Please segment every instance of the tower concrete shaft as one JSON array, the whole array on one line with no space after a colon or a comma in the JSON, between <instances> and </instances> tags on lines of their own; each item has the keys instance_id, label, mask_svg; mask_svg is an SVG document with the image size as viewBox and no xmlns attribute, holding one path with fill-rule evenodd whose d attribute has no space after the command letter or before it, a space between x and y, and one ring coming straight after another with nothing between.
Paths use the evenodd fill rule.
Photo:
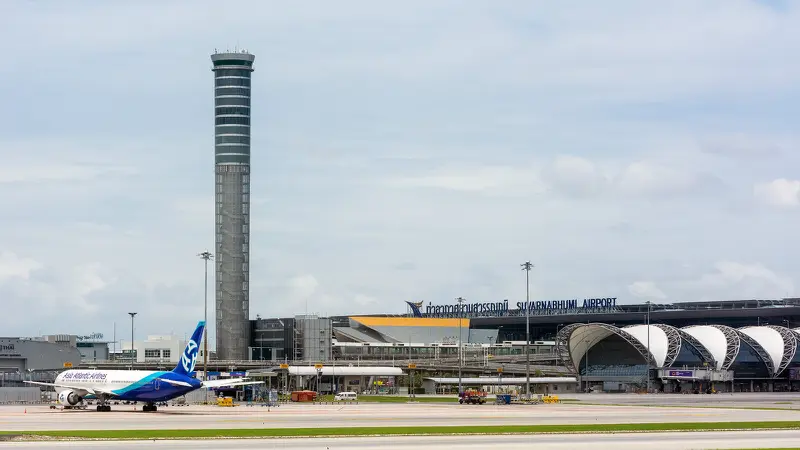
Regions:
<instances>
[{"instance_id":1,"label":"tower concrete shaft","mask_svg":"<svg viewBox=\"0 0 800 450\"><path fill-rule=\"evenodd\" d=\"M215 282L216 304L216 351L218 360L248 360L249 320L250 175L251 76L255 56L245 52L214 53L211 57L215 81L215 246L216 278Z\"/></svg>"}]
</instances>

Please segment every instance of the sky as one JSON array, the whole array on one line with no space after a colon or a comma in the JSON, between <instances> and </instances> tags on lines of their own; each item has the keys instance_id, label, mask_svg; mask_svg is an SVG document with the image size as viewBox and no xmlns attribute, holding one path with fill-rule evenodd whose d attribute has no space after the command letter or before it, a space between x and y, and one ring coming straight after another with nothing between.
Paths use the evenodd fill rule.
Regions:
<instances>
[{"instance_id":1,"label":"sky","mask_svg":"<svg viewBox=\"0 0 800 450\"><path fill-rule=\"evenodd\" d=\"M405 300L451 305L459 295L471 302L524 301L527 281L519 265L530 259L530 300L612 297L623 303L779 298L798 295L800 190L800 4L788 1L710 0L503 1L447 0L301 2L249 1L155 1L122 2L41 0L0 3L0 285L0 336L99 332L125 340L132 329L127 312L135 311L134 335L190 333L204 312L204 262L196 254L214 248L213 85L210 56L215 50L244 49L256 55L253 76L250 317L406 312ZM213 266L210 270L208 319L214 324Z\"/></svg>"}]
</instances>

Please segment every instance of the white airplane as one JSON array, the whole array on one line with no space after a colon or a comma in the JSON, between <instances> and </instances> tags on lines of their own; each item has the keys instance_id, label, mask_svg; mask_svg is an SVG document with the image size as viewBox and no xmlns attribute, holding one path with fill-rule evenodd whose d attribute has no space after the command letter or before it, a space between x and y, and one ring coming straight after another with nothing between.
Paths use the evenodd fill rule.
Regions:
<instances>
[{"instance_id":1,"label":"white airplane","mask_svg":"<svg viewBox=\"0 0 800 450\"><path fill-rule=\"evenodd\" d=\"M185 349L177 366L171 371L97 370L68 370L59 374L54 383L26 381L26 383L54 387L58 393L58 400L65 405L74 406L81 402L85 396L92 395L98 399L97 411L111 411L111 407L108 403L110 399L144 402L143 412L153 412L157 410L155 403L169 400L201 388L229 387L264 383L260 381L244 381L248 378L238 378L204 381L191 377L197 359L198 345L203 335L206 321L200 321Z\"/></svg>"}]
</instances>

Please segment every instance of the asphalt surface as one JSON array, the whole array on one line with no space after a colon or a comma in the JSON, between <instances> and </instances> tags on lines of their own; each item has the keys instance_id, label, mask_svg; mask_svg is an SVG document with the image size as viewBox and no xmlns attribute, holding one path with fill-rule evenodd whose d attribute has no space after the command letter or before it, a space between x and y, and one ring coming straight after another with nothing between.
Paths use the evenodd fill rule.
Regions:
<instances>
[{"instance_id":1,"label":"asphalt surface","mask_svg":"<svg viewBox=\"0 0 800 450\"><path fill-rule=\"evenodd\" d=\"M699 406L755 408L773 408L800 409L800 393L779 393L738 393L732 394L728 393L712 394L652 394L648 395L634 394L572 394L561 397L594 404L609 404L675 406Z\"/></svg>"},{"instance_id":2,"label":"asphalt surface","mask_svg":"<svg viewBox=\"0 0 800 450\"><path fill-rule=\"evenodd\" d=\"M214 406L193 406L164 408L155 413L145 413L131 406L115 405L112 412L98 412L94 410L51 410L46 406L0 406L0 429L17 431L50 430L151 429L290 428L349 427L372 426L417 426L541 424L620 423L706 422L772 421L800 420L800 411L728 409L706 409L671 406L667 407L586 405L565 403L550 405L472 405L419 403L411 404L362 404L355 405L329 405L289 404L274 408L241 406L229 408Z\"/></svg>"},{"instance_id":3,"label":"asphalt surface","mask_svg":"<svg viewBox=\"0 0 800 450\"><path fill-rule=\"evenodd\" d=\"M565 435L443 436L328 438L279 439L148 441L86 441L64 442L29 442L0 444L4 448L55 450L70 448L108 448L116 450L142 450L155 444L159 449L193 449L240 450L253 449L334 450L363 449L402 450L431 448L444 449L532 449L613 449L618 450L646 448L652 450L778 448L796 447L800 441L800 431L786 431L653 433L612 434L604 435L591 434Z\"/></svg>"}]
</instances>

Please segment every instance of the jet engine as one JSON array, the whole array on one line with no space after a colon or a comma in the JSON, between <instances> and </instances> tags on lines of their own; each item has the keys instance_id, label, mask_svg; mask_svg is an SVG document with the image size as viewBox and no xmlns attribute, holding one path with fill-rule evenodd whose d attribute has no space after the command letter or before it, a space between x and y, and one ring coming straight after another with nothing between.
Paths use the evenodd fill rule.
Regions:
<instances>
[{"instance_id":1,"label":"jet engine","mask_svg":"<svg viewBox=\"0 0 800 450\"><path fill-rule=\"evenodd\" d=\"M82 397L78 395L72 390L66 390L59 392L58 399L61 404L73 406L79 403L82 399Z\"/></svg>"}]
</instances>

